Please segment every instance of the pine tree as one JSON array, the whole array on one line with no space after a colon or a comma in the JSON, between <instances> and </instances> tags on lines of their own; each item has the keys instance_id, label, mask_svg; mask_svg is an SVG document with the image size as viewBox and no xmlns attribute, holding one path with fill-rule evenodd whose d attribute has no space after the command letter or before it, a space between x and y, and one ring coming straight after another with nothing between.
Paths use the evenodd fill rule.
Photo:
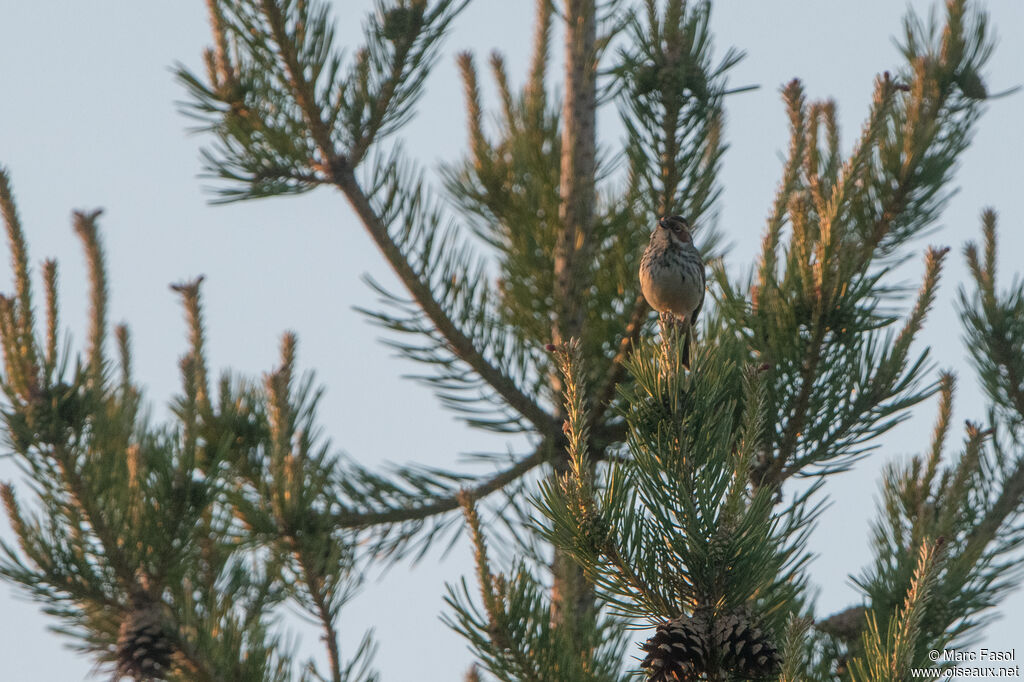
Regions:
<instances>
[{"instance_id":1,"label":"pine tree","mask_svg":"<svg viewBox=\"0 0 1024 682\"><path fill-rule=\"evenodd\" d=\"M960 290L960 316L991 407L985 424L969 423L959 453L948 452L955 377L935 369L918 337L935 298L948 248L928 248L920 290L910 307L895 271L939 217L952 191L953 174L989 96L982 76L993 45L984 12L966 0L948 0L941 25L908 16L901 44L904 63L878 76L867 120L849 155L841 151L834 102L810 100L796 79L781 89L792 137L759 255L748 267L730 261L713 228L724 142L723 110L738 50L716 57L709 29L710 1L537 0L532 64L518 90L499 54L489 61L501 100L494 127L486 122L474 55L458 55L468 114L468 153L431 184L395 137L413 114L447 30L469 0L383 0L366 21L363 46L344 51L334 38L331 7L320 0L207 0L213 37L203 74L177 70L207 144L203 159L222 202L330 189L342 193L405 289L401 293L372 282L382 305L366 312L403 357L424 367L421 378L469 427L518 438L534 448L482 477L413 464L383 473L334 454L317 418L318 389L297 367L297 338L283 336L280 365L258 382L226 374L212 382L205 355L200 279L177 285L190 338L170 424L152 424L133 376L128 328L113 327L117 356L108 355L107 282L97 211L74 216L90 273L90 330L81 353L62 340L54 261L42 265L43 315L38 321L27 246L7 172L0 170L0 202L13 262L14 294L0 298L4 443L26 475L0 491L17 543L1 545L0 576L22 587L103 670L136 680L373 680L373 640L339 641L343 607L368 570L416 557L465 531L475 548L476 575L450 583L445 619L478 656L466 680L623 680L636 672L655 680L901 680L930 663L926 652L968 642L1021 573L1012 556L1024 540L1024 282L995 287L996 215L982 216L983 246L965 250L973 281ZM939 418L928 450L885 471L870 563L855 578L864 601L826 619L814 611L806 539L815 530L827 483L878 449L878 439L933 395L939 398ZM712 272L690 372L683 367L676 335L658 332L635 275L651 226L669 212L688 216ZM278 620L290 608L318 624L325 647L317 661L297 661ZM616 156L605 153L594 124L600 108L616 110L626 138ZM564 33L564 75L549 74L556 25Z\"/></svg>"}]
</instances>

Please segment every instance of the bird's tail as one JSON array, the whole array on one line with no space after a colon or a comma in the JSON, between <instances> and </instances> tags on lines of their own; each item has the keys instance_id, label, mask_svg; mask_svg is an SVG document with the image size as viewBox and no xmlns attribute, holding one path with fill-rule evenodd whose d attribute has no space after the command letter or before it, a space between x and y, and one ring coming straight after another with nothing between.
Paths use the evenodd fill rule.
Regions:
<instances>
[{"instance_id":1,"label":"bird's tail","mask_svg":"<svg viewBox=\"0 0 1024 682\"><path fill-rule=\"evenodd\" d=\"M693 334L693 327L686 323L681 341L682 342L681 363L686 370L690 370L691 366L690 357L691 359L691 342Z\"/></svg>"}]
</instances>

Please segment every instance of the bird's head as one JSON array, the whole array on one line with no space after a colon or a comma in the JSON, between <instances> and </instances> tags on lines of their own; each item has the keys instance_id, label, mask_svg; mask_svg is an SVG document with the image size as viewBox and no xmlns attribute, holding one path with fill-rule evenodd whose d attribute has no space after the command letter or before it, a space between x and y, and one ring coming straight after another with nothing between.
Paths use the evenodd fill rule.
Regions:
<instances>
[{"instance_id":1,"label":"bird's head","mask_svg":"<svg viewBox=\"0 0 1024 682\"><path fill-rule=\"evenodd\" d=\"M690 226L686 219L681 216L675 215L662 217L658 222L658 228L656 232L665 235L670 241L674 241L682 243L692 243L692 238L690 234Z\"/></svg>"}]
</instances>

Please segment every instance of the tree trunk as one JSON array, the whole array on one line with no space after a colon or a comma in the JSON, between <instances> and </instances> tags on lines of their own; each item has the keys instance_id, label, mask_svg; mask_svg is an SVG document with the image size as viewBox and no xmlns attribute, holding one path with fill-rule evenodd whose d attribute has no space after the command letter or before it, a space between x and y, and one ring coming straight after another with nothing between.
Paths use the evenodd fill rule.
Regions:
<instances>
[{"instance_id":1,"label":"tree trunk","mask_svg":"<svg viewBox=\"0 0 1024 682\"><path fill-rule=\"evenodd\" d=\"M566 0L566 65L564 102L562 122L560 190L560 220L562 228L556 247L554 263L555 285L555 316L553 334L554 343L562 343L573 337L583 338L585 313L580 301L589 287L590 269L588 265L595 206L596 112L596 21L594 0ZM580 624L593 617L594 603L592 587L585 578L581 569L570 556L556 548L553 561L552 620L554 625L568 629L571 642L582 645ZM557 455L554 462L555 475L562 476L568 470L568 456L563 452ZM552 372L551 382L555 404L560 403L561 381L556 372Z\"/></svg>"}]
</instances>

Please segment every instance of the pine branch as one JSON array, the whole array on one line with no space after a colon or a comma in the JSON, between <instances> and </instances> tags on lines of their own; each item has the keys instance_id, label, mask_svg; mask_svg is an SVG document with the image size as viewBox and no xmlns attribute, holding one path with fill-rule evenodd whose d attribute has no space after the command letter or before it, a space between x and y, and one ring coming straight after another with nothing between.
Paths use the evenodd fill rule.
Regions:
<instances>
[{"instance_id":1,"label":"pine branch","mask_svg":"<svg viewBox=\"0 0 1024 682\"><path fill-rule=\"evenodd\" d=\"M618 573L623 581L636 593L635 599L649 616L655 615L664 618L674 617L680 613L680 604L658 591L656 584L649 584L645 578L639 574L632 558L628 560L622 556L620 549L609 539L600 548L601 553L606 557L609 567ZM617 600L609 599L609 603L615 604Z\"/></svg>"},{"instance_id":2,"label":"pine branch","mask_svg":"<svg viewBox=\"0 0 1024 682\"><path fill-rule=\"evenodd\" d=\"M243 568L231 515L215 497L228 469L212 467L198 477L194 466L200 449L218 450L225 442L205 443L199 431L197 366L203 365L201 329L193 328L193 352L182 361L184 395L174 410L180 422L167 429L153 429L140 419L137 390L132 382L127 330L115 328L121 379L116 385L106 379L108 360L103 352L108 297L101 245L93 214L76 214L75 222L89 265L92 313L86 359L57 355L56 263L45 265L47 328L42 342L33 335L23 341L45 349L44 367L29 367L25 355L9 352L21 337L15 300L0 297L0 328L6 361L17 367L17 389L8 370L0 382L9 402L2 412L6 434L15 442L17 463L25 469L40 515L25 518L9 485L2 488L4 502L18 537L20 552L4 542L0 573L20 586L62 623L58 630L79 640L78 647L124 674L135 671L140 657L154 651L167 673L199 680L229 679L280 680L288 662L274 676L268 672L287 658L277 656L278 639L264 631L269 599L247 592L259 561L245 562L244 571L230 575L232 562ZM76 369L70 385L62 383L65 368L74 359ZM200 326L196 290L191 321ZM244 625L233 615L246 612Z\"/></svg>"},{"instance_id":3,"label":"pine branch","mask_svg":"<svg viewBox=\"0 0 1024 682\"><path fill-rule=\"evenodd\" d=\"M878 622L878 615L873 611L868 612L866 630L863 636L864 656L853 660L851 679L855 682L901 682L906 679L907 672L915 665L928 665L928 661L923 655L925 648L934 644L928 640L921 627L928 607L935 598L935 590L942 564L940 556L942 541L938 540L921 546L912 579L901 608L888 619L887 631L883 633Z\"/></svg>"},{"instance_id":4,"label":"pine branch","mask_svg":"<svg viewBox=\"0 0 1024 682\"><path fill-rule=\"evenodd\" d=\"M330 132L322 116L318 105L314 86L305 77L305 65L301 63L293 36L286 28L286 18L282 11L279 0L259 0L259 5L268 23L272 37L287 73L292 92L298 107L304 115L312 139L320 151L321 157L318 163L323 168L329 168L336 162L337 154L332 141Z\"/></svg>"},{"instance_id":5,"label":"pine branch","mask_svg":"<svg viewBox=\"0 0 1024 682\"><path fill-rule=\"evenodd\" d=\"M1014 431L1024 420L1024 364L1021 360L1024 343L1024 327L1021 323L1021 313L1024 309L1024 284L1016 280L1009 292L999 292L996 281L997 221L995 212L989 208L981 215L984 244L984 259L980 258L976 244L970 242L965 249L968 265L974 281L975 290L970 296L963 286L959 293L959 309L962 317L972 358L990 400L1003 419ZM1008 520L1014 518L1024 499L1024 457L1018 457L1010 471L1004 476L998 497L972 530L963 553L969 564L979 560L989 545L996 539Z\"/></svg>"},{"instance_id":6,"label":"pine branch","mask_svg":"<svg viewBox=\"0 0 1024 682\"><path fill-rule=\"evenodd\" d=\"M555 439L541 442L533 453L516 461L510 466L491 476L482 478L431 469L403 467L388 475L377 474L354 463L340 470L338 483L343 510L331 512L331 522L338 528L369 531L374 537L375 551L382 555L397 557L405 554L414 536L421 533L420 548L416 556L422 556L432 538L451 526L451 519L441 517L457 508L459 493L480 501L496 492L507 492L512 484L525 478L528 473L552 460L554 448L564 449L567 443L566 436L560 432ZM620 442L623 435L600 428L591 438L591 445L601 453L613 442ZM424 526L428 521L432 525L424 531ZM602 455L594 459L607 459Z\"/></svg>"},{"instance_id":7,"label":"pine branch","mask_svg":"<svg viewBox=\"0 0 1024 682\"><path fill-rule=\"evenodd\" d=\"M96 223L101 211L97 210L89 213L76 211L74 218L74 228L82 241L87 258L91 292L89 369L90 379L96 386L101 386L104 381L105 360L103 348L107 325L106 317L108 294L105 269Z\"/></svg>"},{"instance_id":8,"label":"pine branch","mask_svg":"<svg viewBox=\"0 0 1024 682\"><path fill-rule=\"evenodd\" d=\"M80 474L69 452L58 446L53 453L70 492L74 503L78 508L82 518L89 524L103 548L103 555L114 570L123 587L131 586L135 581L135 575L130 563L124 553L118 536L109 526L103 512L97 505Z\"/></svg>"},{"instance_id":9,"label":"pine branch","mask_svg":"<svg viewBox=\"0 0 1024 682\"><path fill-rule=\"evenodd\" d=\"M783 178L778 189L762 243L762 250L758 267L759 282L757 288L751 288L751 302L755 307L758 303L758 291L768 285L776 276L778 249L786 219L786 214L795 191L799 189L803 161L806 157L809 137L806 133L807 116L806 111L806 101L802 84L798 79L794 79L783 88L782 92L788 115L791 133L788 157L783 172Z\"/></svg>"},{"instance_id":10,"label":"pine branch","mask_svg":"<svg viewBox=\"0 0 1024 682\"><path fill-rule=\"evenodd\" d=\"M874 566L854 581L870 600L871 608L882 617L893 612L911 577L913 553L934 537L942 539L948 549L944 568L937 581L935 603L926 610L921 627L925 641L941 644L951 640L961 641L985 621L984 612L998 603L998 596L1013 585L1021 567L1009 555L1024 544L1024 531L1018 509L1024 495L1024 463L1018 458L1006 470L1002 456L985 447L990 434L969 423L964 450L957 460L940 469L939 464L951 409L952 379L947 374L942 381L943 396L932 445L926 460L914 458L908 466L890 468L886 474L878 520L874 523L873 540L875 555Z\"/></svg>"},{"instance_id":11,"label":"pine branch","mask_svg":"<svg viewBox=\"0 0 1024 682\"><path fill-rule=\"evenodd\" d=\"M664 358L653 344L646 344L628 361L633 380L624 392L631 458L609 469L592 502L581 501L571 485L545 485L537 504L551 523L540 529L545 538L569 552L585 569L603 602L624 616L657 620L672 619L698 606L730 609L756 597L759 607L783 619L803 580L800 572L806 560L802 550L811 518L798 503L785 517L772 520L771 495L749 491L746 465L760 439L761 395L753 380L742 382L726 353L709 354L696 375L663 370Z\"/></svg>"},{"instance_id":12,"label":"pine branch","mask_svg":"<svg viewBox=\"0 0 1024 682\"><path fill-rule=\"evenodd\" d=\"M462 508L474 547L477 578L488 622L487 631L497 650L501 652L500 658L505 658L504 663L517 672L516 677L527 682L539 682L544 679L543 672L537 669L536 663L532 661L511 633L506 612L507 606L504 585L491 571L488 559L486 543L475 507L471 498L466 495L459 495L459 503Z\"/></svg>"},{"instance_id":13,"label":"pine branch","mask_svg":"<svg viewBox=\"0 0 1024 682\"><path fill-rule=\"evenodd\" d=\"M333 181L345 195L396 274L437 330L447 341L452 352L471 367L492 389L506 401L507 405L527 419L542 436L557 433L557 425L554 418L518 388L515 382L488 361L483 354L446 313L444 309L433 296L429 286L414 269L393 239L351 170L346 164L333 170Z\"/></svg>"},{"instance_id":14,"label":"pine branch","mask_svg":"<svg viewBox=\"0 0 1024 682\"><path fill-rule=\"evenodd\" d=\"M15 277L17 308L17 324L24 364L29 367L37 367L36 350L34 340L34 318L31 304L32 298L29 271L27 247L15 204L9 177L7 171L0 165L0 214L3 218L11 251L12 269Z\"/></svg>"},{"instance_id":15,"label":"pine branch","mask_svg":"<svg viewBox=\"0 0 1024 682\"><path fill-rule=\"evenodd\" d=\"M270 446L266 471L272 481L268 487L264 480L252 481L262 501L269 498L265 513L275 526L274 543L280 547L288 571L294 573L297 602L319 623L326 648L332 682L342 682L337 625L338 609L347 596L353 560L345 538L334 536L334 527L322 510L337 500L337 492L331 485L336 460L328 457L326 447L314 447L312 418L317 395L308 396L308 384L295 391L293 386L296 340L292 334L285 334L282 340L280 367L266 377ZM254 526L259 526L258 513L250 517Z\"/></svg>"},{"instance_id":16,"label":"pine branch","mask_svg":"<svg viewBox=\"0 0 1024 682\"><path fill-rule=\"evenodd\" d=\"M778 682L806 682L809 677L807 673L808 664L806 643L813 619L794 616L787 625L786 634L782 651L782 664Z\"/></svg>"},{"instance_id":17,"label":"pine branch","mask_svg":"<svg viewBox=\"0 0 1024 682\"><path fill-rule=\"evenodd\" d=\"M968 145L984 99L965 83L965 76L979 73L991 55L993 43L988 33L986 17L982 11L968 12L968 0L950 0L946 5L946 23L940 36L935 35L933 28L926 30L912 13L907 16L902 50L908 65L900 76L906 83L898 86L909 95L889 116L885 125L890 129L878 146L879 171L876 175L878 194L866 207L871 221L864 226L870 228L862 234L866 247L886 254L931 224L951 193L945 190L960 154Z\"/></svg>"},{"instance_id":18,"label":"pine branch","mask_svg":"<svg viewBox=\"0 0 1024 682\"><path fill-rule=\"evenodd\" d=\"M549 58L549 48L554 7L551 0L535 0L535 18L533 48L530 72L526 93L526 108L533 113L535 125L539 127L545 114L546 100L545 83Z\"/></svg>"},{"instance_id":19,"label":"pine branch","mask_svg":"<svg viewBox=\"0 0 1024 682\"><path fill-rule=\"evenodd\" d=\"M922 354L914 363L908 365L908 357L912 342L921 330L926 316L934 302L942 263L949 248L932 248L926 254L924 279L916 302L899 334L893 339L891 335L886 337L890 347L874 361L869 390L858 394L847 401L850 410L818 426L823 432L821 436L804 422L808 412L806 402L803 411L794 411L791 421L799 425L797 431L787 430L787 437L800 432L805 452L799 455L796 450L797 439L791 437L782 441L779 453L786 453L775 462L788 461L779 471L779 483L811 466L837 458L836 454L848 451L855 444L885 431L904 417L886 418L900 409L904 409L930 395L938 387L935 383L915 395L910 390L921 372L926 354ZM879 404L886 395L891 401L890 405ZM909 397L898 397L903 393L912 393Z\"/></svg>"},{"instance_id":20,"label":"pine branch","mask_svg":"<svg viewBox=\"0 0 1024 682\"><path fill-rule=\"evenodd\" d=\"M898 336L879 332L897 320L881 308L880 301L902 294L902 289L885 283L902 246L932 224L949 195L947 184L980 112L979 99L964 89L961 74L978 70L991 51L983 13L966 19L965 3L955 0L947 6L947 26L940 38L909 20L904 47L908 67L895 79L886 72L876 80L874 100L859 140L849 158L841 164L833 103L806 104L800 84L794 81L784 91L792 129L790 153L767 229L754 286L736 290L723 277L723 310L733 324L745 329L756 361L768 363L772 373L770 409L778 415L776 433L755 471L755 482L781 481L814 465L823 474L840 471L872 449L871 440L908 416L906 409L931 393L936 386L918 387L926 365L927 349L912 359L909 349L932 302L942 252L929 252L926 277L918 301ZM787 243L782 236L787 222L792 230ZM785 249L780 274L780 245Z\"/></svg>"},{"instance_id":21,"label":"pine branch","mask_svg":"<svg viewBox=\"0 0 1024 682\"><path fill-rule=\"evenodd\" d=\"M497 251L496 313L516 345L527 348L544 346L552 340L552 317L558 314L560 286L555 275L556 261L568 252L563 214L564 205L562 168L565 130L564 116L549 101L544 82L548 68L551 3L541 0L538 4L533 55L526 83L518 93L512 86L503 60L497 54L490 59L499 92L498 134L491 139L482 131L478 75L469 54L461 54L458 61L466 93L470 155L461 163L443 168L446 188L469 219L475 233ZM588 242L602 246L589 250L588 271L603 275L589 279L588 294L574 299L587 333L581 338L592 379L607 388L607 399L614 398L614 383L604 381L605 368L612 370L607 338L621 335L631 319L638 290L635 274L643 236L634 226L633 215L623 201L604 206L596 202ZM537 357L532 371L539 377L554 377L554 370L543 357ZM550 385L545 392L554 404L558 401L558 386ZM598 23L607 19L609 2L600 7ZM595 160L595 175L602 177L601 165Z\"/></svg>"},{"instance_id":22,"label":"pine branch","mask_svg":"<svg viewBox=\"0 0 1024 682\"><path fill-rule=\"evenodd\" d=\"M593 403L594 409L592 420L593 424L602 423L604 415L611 404L616 390L626 373L626 365L639 340L642 329L650 308L645 299L641 295L636 298L627 324L618 345L617 352L610 362L606 371L603 382L597 392Z\"/></svg>"},{"instance_id":23,"label":"pine branch","mask_svg":"<svg viewBox=\"0 0 1024 682\"><path fill-rule=\"evenodd\" d=\"M825 325L818 325L814 331L808 346L810 352L806 355L800 370L799 380L797 384L800 388L787 416L786 427L772 464L755 481L758 487L767 486L780 487L787 476L799 471L801 467L792 466L789 472L784 471L786 463L794 458L797 443L805 428L805 421L808 417L810 400L817 376L823 350L822 346L827 329Z\"/></svg>"},{"instance_id":24,"label":"pine branch","mask_svg":"<svg viewBox=\"0 0 1024 682\"><path fill-rule=\"evenodd\" d=\"M275 0L259 0L257 11L244 2L229 3L230 17L220 10L211 13L215 37L212 73L218 77L208 88L182 69L179 74L196 97L195 113L209 119L226 147L208 158L223 177L242 178L235 166L258 179L265 165L272 173L281 168L297 192L325 182L335 185L346 196L378 247L452 353L471 367L515 411L523 415L542 434L555 432L553 419L496 366L461 328L431 289L428 272L418 272L410 261L418 254L405 252L388 231L389 222L373 207L372 198L357 181L354 170L371 145L406 116L421 87L441 34L466 2L444 1L428 12L422 4L394 8L373 19L367 32L368 49L360 53L347 81L338 80L340 62L332 53L332 34L325 9ZM231 78L258 91L256 95L283 101L276 109L231 88ZM317 157L303 156L303 146L287 143L297 126L306 128L300 134ZM233 56L228 54L226 32L241 41ZM252 196L274 191L273 181ZM281 121L280 109L292 118ZM220 101L232 108L222 112Z\"/></svg>"},{"instance_id":25,"label":"pine branch","mask_svg":"<svg viewBox=\"0 0 1024 682\"><path fill-rule=\"evenodd\" d=\"M57 360L57 341L59 326L57 306L57 264L55 260L49 259L43 262L43 278L44 282L46 319L47 325L44 360L48 368L55 368Z\"/></svg>"},{"instance_id":26,"label":"pine branch","mask_svg":"<svg viewBox=\"0 0 1024 682\"><path fill-rule=\"evenodd\" d=\"M629 195L638 219L649 224L658 216L674 213L685 215L691 223L699 225L721 191L717 186L717 173L725 147L722 141L722 98L727 90L725 73L743 57L739 52L729 50L717 65L712 63L709 25L711 6L710 2L688 3L672 0L659 12L657 4L647 0L645 21L632 14L626 24L629 47L620 51L620 65L614 72L619 82L619 112L627 133L626 155L629 161ZM702 235L706 245L712 245L718 238L709 231Z\"/></svg>"},{"instance_id":27,"label":"pine branch","mask_svg":"<svg viewBox=\"0 0 1024 682\"><path fill-rule=\"evenodd\" d=\"M190 282L172 285L171 289L182 295L190 337L191 354L195 363L194 371L197 390L197 400L201 409L209 410L210 402L210 394L205 357L203 325L199 291L205 276L201 275Z\"/></svg>"},{"instance_id":28,"label":"pine branch","mask_svg":"<svg viewBox=\"0 0 1024 682\"><path fill-rule=\"evenodd\" d=\"M997 287L996 259L997 245L997 216L991 208L981 215L984 244L984 260L979 257L977 244L971 242L965 248L966 259L974 282L974 290L970 295L964 287L960 287L958 308L963 318L971 357L990 401L1000 410L1002 418L1016 430L1024 421L1024 325L1021 321L1024 314L1024 284L1016 280L1009 291L1000 292Z\"/></svg>"},{"instance_id":29,"label":"pine branch","mask_svg":"<svg viewBox=\"0 0 1024 682\"><path fill-rule=\"evenodd\" d=\"M441 0L428 12L426 2L403 3L384 12L382 23L376 16L371 19L368 49L364 58L374 68L385 72L376 75L377 84L374 93L358 104L370 110L365 114L359 111L358 122L352 121L350 135L353 139L347 159L354 168L365 155L366 151L383 136L398 128L410 118L412 106L422 91L426 76L436 57L439 40L452 20L467 6L469 0ZM380 42L381 37L391 43L390 55ZM360 82L359 90L365 90L366 86Z\"/></svg>"},{"instance_id":30,"label":"pine branch","mask_svg":"<svg viewBox=\"0 0 1024 682\"><path fill-rule=\"evenodd\" d=\"M518 461L510 467L472 487L437 499L430 503L377 512L360 512L346 511L335 515L334 519L338 526L344 528L366 528L379 525L396 524L413 521L420 521L436 515L443 514L458 508L460 495L470 500L479 500L503 488L539 465L549 460L552 446L548 441L543 441L532 454Z\"/></svg>"},{"instance_id":31,"label":"pine branch","mask_svg":"<svg viewBox=\"0 0 1024 682\"><path fill-rule=\"evenodd\" d=\"M1024 457L1019 457L1016 466L1011 473L1003 478L998 496L970 534L962 552L963 562L970 564L978 562L992 543L999 539L1009 540L1009 533L1000 538L1000 533L1007 529L1007 521L1020 515L1021 506L1024 502Z\"/></svg>"},{"instance_id":32,"label":"pine branch","mask_svg":"<svg viewBox=\"0 0 1024 682\"><path fill-rule=\"evenodd\" d=\"M465 499L463 506L474 546L477 572L478 597L474 597L464 578L458 586L449 585L445 601L454 613L442 616L445 622L469 641L470 645L488 671L498 679L507 682L623 682L622 661L626 650L628 631L624 622L598 613L582 619L573 627L561 627L551 616L552 603L545 595L549 588L535 578L522 558L517 559L508 574L496 572L489 557L481 522L471 502Z\"/></svg>"}]
</instances>

